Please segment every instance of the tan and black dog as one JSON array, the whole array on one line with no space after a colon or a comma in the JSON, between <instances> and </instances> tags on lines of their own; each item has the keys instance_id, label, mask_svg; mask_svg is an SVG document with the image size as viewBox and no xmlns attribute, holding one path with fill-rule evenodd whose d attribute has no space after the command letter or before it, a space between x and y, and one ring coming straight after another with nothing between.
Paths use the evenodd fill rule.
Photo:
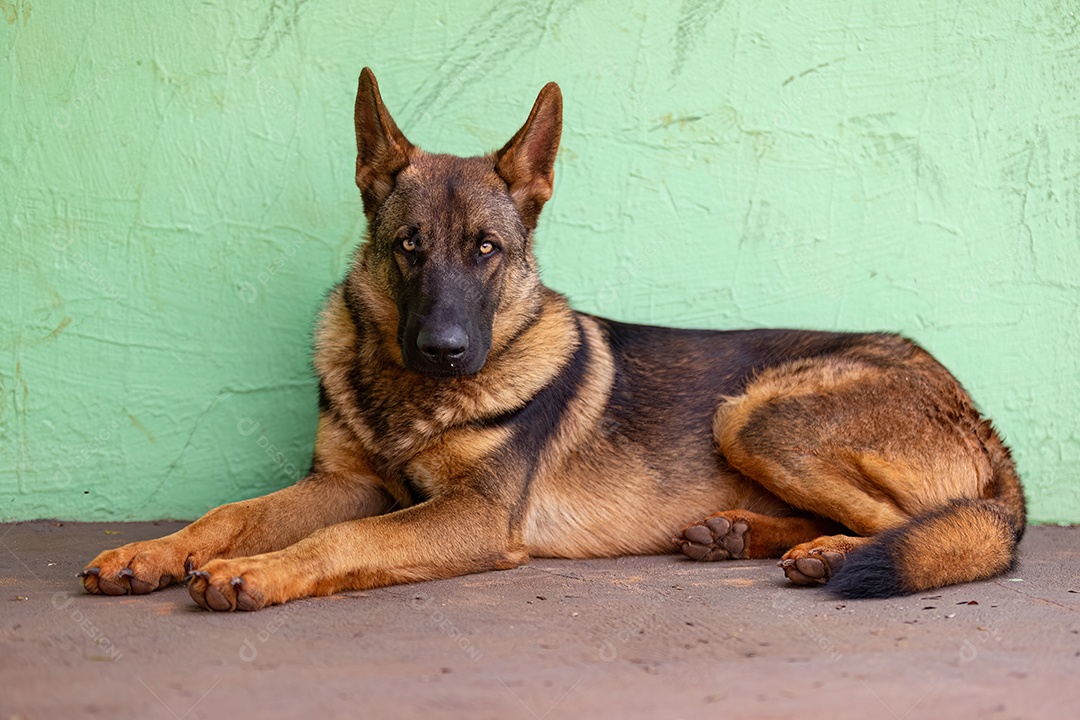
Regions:
<instances>
[{"instance_id":1,"label":"tan and black dog","mask_svg":"<svg viewBox=\"0 0 1080 720\"><path fill-rule=\"evenodd\" d=\"M356 171L369 230L345 279L329 296L316 333L315 365L320 383L320 414L312 473L297 484L266 496L219 507L173 535L103 552L81 574L87 591L112 595L149 592L189 576L190 595L204 609L251 610L297 598L508 568L538 557L578 558L671 552L675 545L693 560L777 557L791 582L827 585L843 596L885 596L991 577L1011 567L1026 521L1022 489L1007 447L951 373L913 342L893 334L849 334L786 330L694 331L632 325L579 313L540 281L532 243L538 215L552 193L553 168L561 132L561 93L553 82L542 89L524 127L497 153L469 158L423 152L406 139L383 105L375 78L367 68L360 76L355 108Z\"/></svg>"}]
</instances>

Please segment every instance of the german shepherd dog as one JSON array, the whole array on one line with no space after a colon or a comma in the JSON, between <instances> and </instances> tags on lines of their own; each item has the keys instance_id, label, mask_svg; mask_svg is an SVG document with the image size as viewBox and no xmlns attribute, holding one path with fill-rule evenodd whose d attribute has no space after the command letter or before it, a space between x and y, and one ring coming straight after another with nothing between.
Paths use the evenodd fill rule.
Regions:
<instances>
[{"instance_id":1,"label":"german shepherd dog","mask_svg":"<svg viewBox=\"0 0 1080 720\"><path fill-rule=\"evenodd\" d=\"M382 102L375 76L364 68L355 105L356 176L369 229L344 280L329 295L314 338L320 412L311 474L292 486L262 497L221 506L172 535L103 552L80 573L86 591L111 595L147 593L186 578L192 599L208 611L252 610L298 598L517 567L533 557L590 558L675 551L698 561L781 557L780 568L797 585L824 585L844 597L888 596L992 577L1011 567L1025 526L1024 494L1008 448L956 379L923 349L899 335L774 330L700 331L632 325L577 312L540 280L532 246L539 213L552 194L553 168L561 134L562 94L554 82L543 87L524 126L496 153L468 158L426 152L406 140Z\"/></svg>"}]
</instances>

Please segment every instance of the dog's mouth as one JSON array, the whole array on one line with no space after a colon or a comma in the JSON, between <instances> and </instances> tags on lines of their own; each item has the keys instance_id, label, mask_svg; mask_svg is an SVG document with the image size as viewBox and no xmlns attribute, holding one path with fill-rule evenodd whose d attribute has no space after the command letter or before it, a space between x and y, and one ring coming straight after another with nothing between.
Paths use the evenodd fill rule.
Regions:
<instances>
[{"instance_id":1,"label":"dog's mouth","mask_svg":"<svg viewBox=\"0 0 1080 720\"><path fill-rule=\"evenodd\" d=\"M482 370L486 362L489 352L488 348L468 348L464 349L431 347L421 348L416 338L408 339L405 333L398 333L398 343L403 363L406 369L421 375L434 378L450 378L474 375Z\"/></svg>"},{"instance_id":2,"label":"dog's mouth","mask_svg":"<svg viewBox=\"0 0 1080 720\"><path fill-rule=\"evenodd\" d=\"M427 377L438 378L447 378L462 377L471 375L475 375L478 371L469 371L463 368L457 368L452 363L444 367L414 367L409 369Z\"/></svg>"},{"instance_id":3,"label":"dog's mouth","mask_svg":"<svg viewBox=\"0 0 1080 720\"><path fill-rule=\"evenodd\" d=\"M486 361L486 354L478 360L473 359L447 360L442 362L425 359L410 358L409 354L405 353L403 348L403 358L406 369L427 377L438 378L450 378L474 375L481 371Z\"/></svg>"}]
</instances>

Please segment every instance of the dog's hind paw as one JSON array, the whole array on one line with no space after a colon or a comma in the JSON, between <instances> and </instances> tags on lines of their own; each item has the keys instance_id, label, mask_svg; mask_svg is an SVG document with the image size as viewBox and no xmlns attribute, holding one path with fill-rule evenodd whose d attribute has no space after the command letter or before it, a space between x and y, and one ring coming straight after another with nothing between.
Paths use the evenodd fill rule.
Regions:
<instances>
[{"instance_id":1,"label":"dog's hind paw","mask_svg":"<svg viewBox=\"0 0 1080 720\"><path fill-rule=\"evenodd\" d=\"M866 543L870 539L838 535L818 538L812 541L799 544L787 551L778 563L792 583L800 585L821 585L827 583L842 567L848 553Z\"/></svg>"},{"instance_id":2,"label":"dog's hind paw","mask_svg":"<svg viewBox=\"0 0 1080 720\"><path fill-rule=\"evenodd\" d=\"M737 518L729 518L717 513L698 523L691 524L682 530L674 539L676 546L689 558L700 561L710 561L745 558L746 536L750 526L746 520Z\"/></svg>"},{"instance_id":3,"label":"dog's hind paw","mask_svg":"<svg viewBox=\"0 0 1080 720\"><path fill-rule=\"evenodd\" d=\"M824 584L837 572L844 562L844 555L838 552L813 549L806 556L792 557L780 560L778 564L784 571L786 576L793 584L806 585Z\"/></svg>"}]
</instances>

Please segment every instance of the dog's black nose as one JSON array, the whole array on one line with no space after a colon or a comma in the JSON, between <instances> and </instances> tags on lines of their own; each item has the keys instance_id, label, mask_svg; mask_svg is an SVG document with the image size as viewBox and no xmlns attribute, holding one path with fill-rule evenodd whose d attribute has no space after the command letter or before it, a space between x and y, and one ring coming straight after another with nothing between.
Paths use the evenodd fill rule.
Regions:
<instances>
[{"instance_id":1,"label":"dog's black nose","mask_svg":"<svg viewBox=\"0 0 1080 720\"><path fill-rule=\"evenodd\" d=\"M464 328L456 325L451 325L440 327L422 327L417 336L417 347L428 362L453 366L453 363L462 359L468 349L468 336Z\"/></svg>"}]
</instances>

